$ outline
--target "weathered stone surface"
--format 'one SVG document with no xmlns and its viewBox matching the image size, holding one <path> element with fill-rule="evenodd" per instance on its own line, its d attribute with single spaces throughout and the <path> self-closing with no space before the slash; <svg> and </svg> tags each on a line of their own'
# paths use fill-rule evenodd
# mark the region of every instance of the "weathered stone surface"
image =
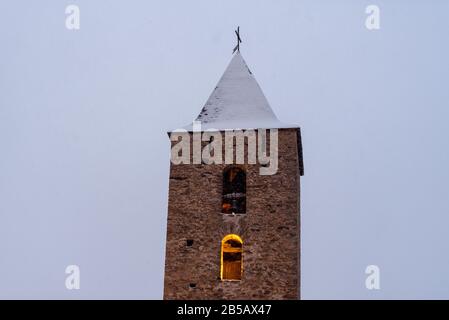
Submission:
<svg viewBox="0 0 449 320">
<path fill-rule="evenodd" d="M 301 154 L 298 150 L 298 136 L 296 129 L 279 129 L 279 169 L 275 175 L 263 176 L 259 174 L 259 164 L 250 165 L 244 164 L 247 174 L 247 213 L 240 215 L 221 214 L 222 194 L 222 173 L 226 165 L 195 165 L 191 164 L 171 165 L 170 174 L 164 292 L 164 299 L 299 299 L 300 266 L 299 262 L 300 250 L 300 208 L 299 197 Z M 243 272 L 241 281 L 220 281 L 220 254 L 222 238 L 231 232 L 239 235 L 243 241 Z M 194 240 L 192 246 L 187 246 L 187 239 Z"/>
</svg>

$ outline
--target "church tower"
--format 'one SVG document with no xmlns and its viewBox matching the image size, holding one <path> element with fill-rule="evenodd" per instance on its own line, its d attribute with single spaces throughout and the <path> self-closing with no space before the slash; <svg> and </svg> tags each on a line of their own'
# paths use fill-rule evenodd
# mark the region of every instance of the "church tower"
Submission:
<svg viewBox="0 0 449 320">
<path fill-rule="evenodd" d="M 194 123 L 179 130 L 171 132 L 172 156 L 170 171 L 164 288 L 164 299 L 300 299 L 300 176 L 304 175 L 300 127 L 279 122 L 238 49 L 220 80 Z M 185 137 L 184 150 L 191 153 L 182 161 L 173 161 L 173 149 L 179 155 L 179 145 Z M 214 161 L 201 158 L 194 150 L 214 156 Z M 270 156 L 270 163 L 263 161 L 263 155 Z M 212 142 L 217 142 L 211 152 Z"/>
</svg>

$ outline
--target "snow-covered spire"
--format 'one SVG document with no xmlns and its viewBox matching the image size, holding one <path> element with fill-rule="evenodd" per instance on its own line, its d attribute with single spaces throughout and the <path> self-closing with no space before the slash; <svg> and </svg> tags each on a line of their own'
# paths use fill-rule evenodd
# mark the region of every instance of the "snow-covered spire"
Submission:
<svg viewBox="0 0 449 320">
<path fill-rule="evenodd" d="M 256 80 L 244 60 L 239 51 L 237 50 L 228 66 L 200 113 L 195 120 L 200 121 L 203 130 L 212 128 L 220 130 L 232 129 L 267 128 L 281 128 L 298 127 L 294 125 L 288 125 L 280 122 L 275 115 Z M 192 128 L 192 125 L 185 127 L 188 129 Z"/>
</svg>

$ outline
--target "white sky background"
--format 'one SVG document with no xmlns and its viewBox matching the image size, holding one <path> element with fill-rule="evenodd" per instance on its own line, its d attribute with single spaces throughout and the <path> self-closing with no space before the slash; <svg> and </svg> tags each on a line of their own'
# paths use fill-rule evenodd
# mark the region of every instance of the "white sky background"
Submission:
<svg viewBox="0 0 449 320">
<path fill-rule="evenodd" d="M 302 187 L 302 293 L 304 298 L 449 298 L 449 154 L 448 150 L 449 84 L 449 1 L 205 1 L 1 1 L 0 6 L 0 298 L 162 298 L 169 157 L 169 142 L 165 130 L 186 125 L 198 114 L 228 63 L 235 43 L 234 30 L 240 24 L 242 39 L 241 52 L 280 120 L 302 126 L 305 168 Z M 381 6 L 381 30 L 371 32 L 365 28 L 365 7 L 371 3 Z M 369 291 L 364 287 L 366 265 L 378 264 L 381 271 L 381 291 Z M 81 30 L 72 32 L 65 28 L 65 6 L 74 3 L 81 9 Z M 65 267 L 71 263 L 81 266 L 81 290 L 65 289 Z"/>
</svg>

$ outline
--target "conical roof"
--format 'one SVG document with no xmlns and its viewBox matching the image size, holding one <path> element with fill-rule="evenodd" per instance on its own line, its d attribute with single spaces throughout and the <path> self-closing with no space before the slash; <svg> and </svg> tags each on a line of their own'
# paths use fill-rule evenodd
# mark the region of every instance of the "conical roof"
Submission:
<svg viewBox="0 0 449 320">
<path fill-rule="evenodd" d="M 237 50 L 225 71 L 197 118 L 196 121 L 201 121 L 201 130 L 214 129 L 218 130 L 270 128 L 291 128 L 299 126 L 281 123 L 276 117 L 255 78 L 246 64 L 239 51 Z M 192 129 L 192 124 L 184 128 L 187 129 Z"/>
</svg>

